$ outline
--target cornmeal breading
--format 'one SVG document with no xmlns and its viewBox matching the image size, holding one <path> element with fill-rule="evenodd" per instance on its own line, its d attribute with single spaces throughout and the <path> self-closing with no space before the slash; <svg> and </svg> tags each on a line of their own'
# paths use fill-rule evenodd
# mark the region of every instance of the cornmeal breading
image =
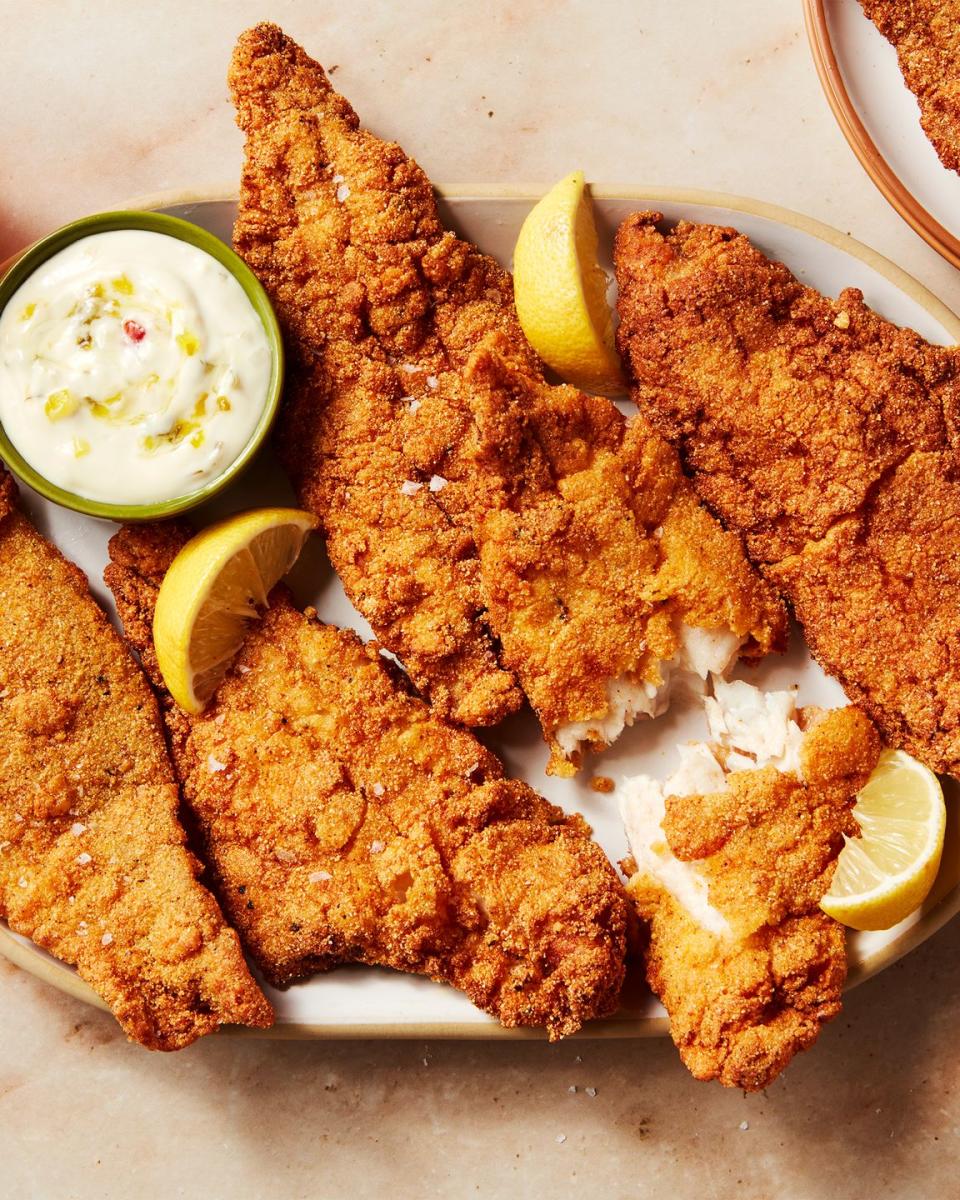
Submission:
<svg viewBox="0 0 960 1200">
<path fill-rule="evenodd" d="M 229 79 L 247 146 L 234 244 L 267 287 L 285 329 L 292 362 L 280 447 L 303 504 L 320 515 L 331 558 L 351 599 L 439 712 L 466 725 L 493 724 L 519 704 L 522 690 L 538 714 L 552 753 L 551 770 L 568 775 L 579 765 L 581 748 L 607 745 L 636 715 L 653 715 L 665 705 L 666 673 L 685 664 L 684 626 L 713 634 L 707 669 L 722 670 L 739 651 L 754 657 L 784 642 L 784 616 L 771 591 L 751 572 L 738 541 L 699 509 L 670 448 L 639 422 L 628 423 L 610 401 L 548 384 L 515 316 L 510 277 L 496 262 L 443 228 L 427 176 L 398 147 L 364 132 L 348 103 L 333 91 L 322 69 L 276 27 L 262 24 L 239 38 Z"/>
<path fill-rule="evenodd" d="M 831 300 L 798 282 L 783 264 L 771 262 L 736 230 L 681 222 L 668 233 L 657 228 L 658 213 L 629 217 L 619 231 L 616 253 L 621 315 L 619 338 L 640 409 L 676 444 L 702 498 L 745 542 L 749 554 L 792 604 L 816 659 L 873 718 L 890 744 L 901 746 L 938 771 L 960 774 L 960 561 L 955 550 L 960 518 L 960 466 L 957 455 L 960 402 L 960 353 L 934 345 L 872 313 L 854 288 Z"/>
<path fill-rule="evenodd" d="M 819 901 L 828 890 L 844 836 L 858 833 L 851 809 L 879 754 L 879 738 L 867 718 L 853 707 L 822 714 L 793 712 L 792 703 L 779 708 L 787 742 L 797 739 L 794 770 L 782 771 L 761 753 L 750 768 L 725 772 L 732 757 L 744 758 L 735 737 L 725 745 L 687 747 L 681 768 L 664 786 L 643 778 L 624 783 L 621 803 L 634 859 L 624 864 L 633 873 L 627 888 L 648 928 L 647 979 L 669 1013 L 672 1036 L 686 1065 L 697 1078 L 751 1091 L 766 1088 L 796 1054 L 813 1044 L 823 1023 L 839 1013 L 846 966 L 844 928 L 820 910 Z M 747 703 L 747 714 L 760 713 L 767 698 L 757 693 L 762 704 Z M 744 684 L 733 684 L 731 705 L 739 703 Z"/>
<path fill-rule="evenodd" d="M 178 795 L 155 703 L 147 681 L 90 594 L 86 579 L 15 509 L 16 490 L 11 477 L 0 466 L 0 914 L 12 928 L 76 969 L 110 1007 L 129 1037 L 152 1049 L 173 1050 L 228 1022 L 268 1027 L 273 1011 L 249 973 L 235 933 L 227 927 L 213 897 L 196 881 L 199 865 L 187 849 L 177 817 Z"/>
<path fill-rule="evenodd" d="M 919 102 L 921 125 L 945 166 L 960 172 L 960 1 L 950 0 L 859 0 L 864 12 L 896 49 L 900 68 L 906 83 Z"/>
<path fill-rule="evenodd" d="M 468 733 L 448 725 L 416 698 L 373 646 L 297 610 L 278 588 L 206 712 L 195 718 L 182 713 L 162 689 L 150 637 L 154 595 L 167 567 L 188 534 L 183 526 L 127 527 L 113 538 L 107 576 L 129 637 L 158 686 L 176 768 L 222 905 L 266 979 L 280 986 L 345 961 L 378 964 L 452 983 L 507 1026 L 542 1025 L 555 1039 L 616 1008 L 624 972 L 627 903 L 616 874 L 579 816 L 566 816 L 524 784 L 505 779 L 499 761 Z"/>
</svg>

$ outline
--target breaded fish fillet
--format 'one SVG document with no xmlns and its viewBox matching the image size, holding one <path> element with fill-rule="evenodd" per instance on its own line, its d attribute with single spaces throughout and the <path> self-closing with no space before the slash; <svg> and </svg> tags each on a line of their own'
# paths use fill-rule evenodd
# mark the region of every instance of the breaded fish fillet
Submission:
<svg viewBox="0 0 960 1200">
<path fill-rule="evenodd" d="M 227 927 L 213 897 L 196 881 L 199 865 L 187 849 L 177 817 L 178 795 L 155 703 L 146 679 L 90 594 L 86 579 L 15 509 L 16 490 L 10 475 L 0 466 L 0 916 L 15 930 L 76 969 L 112 1010 L 129 1037 L 152 1049 L 175 1050 L 228 1022 L 267 1027 L 273 1020 L 271 1008 L 249 973 L 235 933 Z"/>
<path fill-rule="evenodd" d="M 629 424 L 610 401 L 548 384 L 515 316 L 511 278 L 496 262 L 442 227 L 430 181 L 399 147 L 363 131 L 347 102 L 332 90 L 323 70 L 274 25 L 260 25 L 240 37 L 230 69 L 230 85 L 247 145 L 234 243 L 269 291 L 284 327 L 292 359 L 280 449 L 303 504 L 320 516 L 331 559 L 354 603 L 439 712 L 465 725 L 494 724 L 521 702 L 521 688 L 537 713 L 552 751 L 552 770 L 568 774 L 578 765 L 581 746 L 606 746 L 636 715 L 653 715 L 665 705 L 666 674 L 680 666 L 722 670 L 740 649 L 754 657 L 783 642 L 785 618 L 773 594 L 753 575 L 736 540 L 699 509 L 670 449 L 639 422 Z M 682 635 L 687 626 L 697 630 L 690 653 Z"/>
<path fill-rule="evenodd" d="M 619 339 L 640 407 L 677 446 L 703 500 L 745 541 L 749 555 L 792 604 L 814 655 L 876 722 L 887 740 L 942 772 L 960 774 L 960 558 L 956 550 L 960 518 L 960 354 L 891 324 L 867 308 L 859 291 L 848 288 L 834 301 L 799 283 L 783 264 L 770 261 L 736 230 L 681 222 L 668 233 L 657 228 L 657 213 L 630 216 L 619 231 L 616 251 L 621 320 Z"/>
<path fill-rule="evenodd" d="M 161 688 L 150 635 L 156 589 L 188 532 L 182 526 L 126 527 L 112 539 L 106 577 L 131 640 L 158 686 L 175 764 L 222 905 L 263 974 L 278 987 L 346 961 L 379 964 L 449 982 L 507 1026 L 542 1025 L 555 1039 L 616 1008 L 624 972 L 627 903 L 616 873 L 579 816 L 566 816 L 523 783 L 507 780 L 497 759 L 470 735 L 445 723 L 409 692 L 375 647 L 294 608 L 281 587 L 255 627 L 209 708 L 199 717 L 186 717 Z"/>
<path fill-rule="evenodd" d="M 698 744 L 681 748 L 682 765 L 664 785 L 640 776 L 621 787 L 621 805 L 633 857 L 628 891 L 649 928 L 646 978 L 668 1011 L 672 1036 L 686 1065 L 695 1077 L 754 1092 L 769 1085 L 797 1053 L 814 1043 L 822 1024 L 839 1013 L 846 970 L 845 930 L 818 907 L 828 889 L 845 836 L 859 833 L 850 811 L 879 754 L 879 739 L 868 719 L 853 706 L 824 713 L 795 711 L 792 693 L 763 694 L 743 683 L 717 683 L 717 698 L 708 701 L 714 745 Z"/>
<path fill-rule="evenodd" d="M 908 87 L 915 95 L 920 107 L 920 123 L 944 165 L 953 171 L 960 171 L 960 1 L 952 0 L 859 0 L 864 11 L 896 50 L 901 71 Z"/>
</svg>

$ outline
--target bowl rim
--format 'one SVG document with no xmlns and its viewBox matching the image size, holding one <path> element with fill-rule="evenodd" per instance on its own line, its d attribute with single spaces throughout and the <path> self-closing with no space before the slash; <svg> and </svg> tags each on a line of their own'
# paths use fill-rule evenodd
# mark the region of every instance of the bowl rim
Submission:
<svg viewBox="0 0 960 1200">
<path fill-rule="evenodd" d="M 174 516 L 205 502 L 228 486 L 252 461 L 268 435 L 278 412 L 285 374 L 285 350 L 277 315 L 262 284 L 244 260 L 218 236 L 186 219 L 130 207 L 88 215 L 63 225 L 29 246 L 10 263 L 5 273 L 0 266 L 0 315 L 24 282 L 44 263 L 69 245 L 95 234 L 131 229 L 156 233 L 183 241 L 210 255 L 235 277 L 262 324 L 270 348 L 271 367 L 265 400 L 256 425 L 243 449 L 216 477 L 192 492 L 154 503 L 127 504 L 102 501 L 78 495 L 53 483 L 25 458 L 13 444 L 0 420 L 0 457 L 16 477 L 50 502 L 91 517 L 120 521 L 148 521 Z"/>
</svg>

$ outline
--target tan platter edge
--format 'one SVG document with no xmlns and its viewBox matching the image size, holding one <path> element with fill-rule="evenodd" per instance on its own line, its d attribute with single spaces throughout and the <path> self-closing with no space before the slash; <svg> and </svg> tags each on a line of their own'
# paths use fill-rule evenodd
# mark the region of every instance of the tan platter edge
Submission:
<svg viewBox="0 0 960 1200">
<path fill-rule="evenodd" d="M 814 63 L 825 95 L 843 134 L 865 171 L 887 200 L 927 243 L 954 266 L 960 268 L 960 241 L 941 224 L 907 189 L 888 163 L 860 119 L 846 86 L 830 38 L 825 9 L 825 0 L 803 0 L 806 28 Z"/>
</svg>

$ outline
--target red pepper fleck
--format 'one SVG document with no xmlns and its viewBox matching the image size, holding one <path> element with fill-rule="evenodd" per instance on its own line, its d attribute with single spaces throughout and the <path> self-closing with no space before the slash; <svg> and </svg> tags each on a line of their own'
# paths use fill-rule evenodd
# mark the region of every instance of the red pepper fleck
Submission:
<svg viewBox="0 0 960 1200">
<path fill-rule="evenodd" d="M 137 343 L 141 342 L 146 336 L 146 330 L 140 323 L 132 319 L 127 319 L 123 324 L 122 328 L 124 333 L 130 341 Z"/>
</svg>

